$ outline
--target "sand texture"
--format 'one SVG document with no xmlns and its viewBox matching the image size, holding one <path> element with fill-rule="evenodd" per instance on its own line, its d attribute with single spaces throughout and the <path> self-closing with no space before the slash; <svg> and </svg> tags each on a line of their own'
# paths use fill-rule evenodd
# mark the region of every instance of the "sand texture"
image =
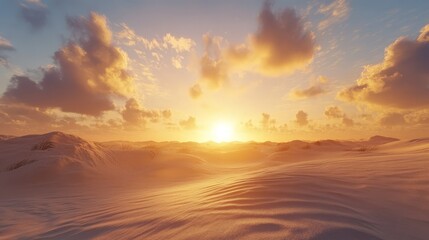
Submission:
<svg viewBox="0 0 429 240">
<path fill-rule="evenodd" d="M 214 143 L 142 142 L 116 142 L 94 143 L 75 136 L 57 132 L 19 137 L 4 136 L 0 138 L 0 239 L 248 239 L 335 240 L 396 240 L 429 240 L 429 139 L 400 140 L 378 136 L 363 141 L 343 141 L 325 140 L 313 142 L 295 141 L 284 143 L 238 143 L 218 144 Z"/>
</svg>

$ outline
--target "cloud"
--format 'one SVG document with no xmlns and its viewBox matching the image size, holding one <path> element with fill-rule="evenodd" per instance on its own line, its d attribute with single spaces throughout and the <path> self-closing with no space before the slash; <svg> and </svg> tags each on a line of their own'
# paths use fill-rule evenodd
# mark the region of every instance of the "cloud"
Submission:
<svg viewBox="0 0 429 240">
<path fill-rule="evenodd" d="M 341 119 L 343 124 L 349 127 L 353 126 L 354 125 L 354 121 L 345 114 L 342 109 L 336 106 L 330 106 L 326 108 L 324 113 L 327 118 L 334 119 Z"/>
<path fill-rule="evenodd" d="M 116 38 L 119 40 L 117 41 L 127 46 L 132 46 L 136 45 L 137 42 L 140 41 L 141 37 L 136 34 L 134 30 L 124 23 L 123 22 L 120 26 L 122 27 L 122 30 L 117 33 L 116 34 Z M 156 40 L 157 46 L 159 46 L 159 44 Z"/>
<path fill-rule="evenodd" d="M 326 92 L 326 91 L 322 86 L 318 85 L 313 85 L 309 87 L 301 90 L 297 89 L 292 90 L 289 95 L 291 99 L 305 99 L 317 96 L 322 94 Z"/>
<path fill-rule="evenodd" d="M 429 40 L 429 24 L 427 25 L 426 25 L 421 29 L 420 34 L 417 39 L 417 41 L 422 42 L 428 42 Z"/>
<path fill-rule="evenodd" d="M 182 63 L 182 62 L 184 58 L 181 56 L 174 56 L 176 57 L 172 57 L 171 60 L 172 65 L 177 69 L 181 69 L 183 68 Z"/>
<path fill-rule="evenodd" d="M 309 98 L 318 96 L 323 94 L 327 92 L 327 90 L 325 86 L 327 82 L 326 78 L 320 76 L 316 82 L 312 84 L 307 88 L 303 89 L 292 89 L 289 93 L 289 98 L 292 99 L 296 100 L 301 99 L 307 99 Z"/>
<path fill-rule="evenodd" d="M 162 50 L 171 49 L 178 53 L 189 52 L 196 45 L 195 41 L 190 38 L 180 37 L 175 36 L 170 33 L 166 33 L 162 38 L 157 38 L 149 39 L 143 36 L 138 35 L 135 30 L 130 27 L 127 24 L 123 23 L 120 26 L 122 30 L 115 34 L 116 39 L 122 44 L 129 46 L 133 46 L 140 45 L 147 49 L 152 51 L 155 50 Z"/>
<path fill-rule="evenodd" d="M 163 38 L 163 44 L 164 48 L 167 48 L 168 46 L 175 50 L 177 53 L 184 52 L 189 52 L 191 49 L 195 44 L 195 43 L 192 39 L 188 38 L 180 37 L 176 37 L 172 35 L 169 33 L 167 33 Z"/>
<path fill-rule="evenodd" d="M 130 27 L 127 24 L 123 23 L 120 25 L 122 29 L 116 35 L 117 39 L 122 43 L 128 46 L 134 46 L 140 44 L 146 48 L 150 50 L 173 49 L 176 53 L 189 52 L 196 44 L 192 39 L 183 37 L 177 37 L 169 33 L 165 34 L 162 38 L 157 38 L 149 39 L 139 35 Z"/>
<path fill-rule="evenodd" d="M 248 121 L 242 123 L 243 127 L 247 130 L 253 130 L 257 129 L 255 125 L 254 125 L 252 120 L 248 120 Z"/>
<path fill-rule="evenodd" d="M 133 98 L 129 98 L 126 103 L 125 108 L 121 113 L 123 119 L 127 124 L 132 125 L 140 125 L 144 126 L 147 122 L 148 120 L 155 123 L 155 122 L 159 122 L 162 118 L 167 119 L 171 118 L 171 111 L 169 110 L 163 110 L 161 111 L 144 109 L 137 101 L 137 100 Z"/>
<path fill-rule="evenodd" d="M 124 97 L 134 92 L 134 82 L 127 69 L 128 56 L 120 49 L 112 45 L 111 38 L 111 33 L 105 17 L 96 13 L 91 13 L 88 18 L 68 18 L 68 24 L 72 32 L 72 39 L 54 54 L 55 65 L 41 70 L 43 75 L 41 81 L 37 82 L 26 76 L 13 76 L 10 83 L 1 100 L 8 102 L 16 102 L 42 108 L 59 108 L 63 111 L 98 116 L 104 112 L 115 108 L 112 98 L 116 96 Z"/>
<path fill-rule="evenodd" d="M 20 16 L 34 29 L 39 29 L 45 26 L 48 18 L 49 11 L 46 5 L 40 0 L 27 0 L 20 4 Z"/>
<path fill-rule="evenodd" d="M 129 127 L 125 122 L 118 118 L 108 118 L 104 117 L 100 118 L 90 118 L 74 115 L 76 114 L 65 114 L 54 110 L 50 110 L 17 104 L 4 104 L 0 103 L 0 128 L 3 134 L 20 135 L 53 131 L 64 131 L 82 136 L 96 138 L 100 140 L 110 135 L 111 138 L 116 138 L 124 135 L 125 134 L 129 137 L 130 131 L 123 132 Z"/>
<path fill-rule="evenodd" d="M 60 116 L 50 111 L 38 108 L 17 104 L 4 104 L 0 103 L 0 128 L 3 134 L 8 134 L 19 135 L 44 132 L 53 131 L 62 131 L 66 130 L 69 132 L 76 130 L 80 130 L 87 133 L 90 129 L 86 126 L 79 124 L 77 118 L 66 116 Z"/>
<path fill-rule="evenodd" d="M 207 84 L 211 89 L 216 89 L 222 86 L 227 82 L 228 78 L 228 69 L 227 64 L 221 55 L 221 51 L 220 46 L 222 39 L 218 37 L 213 37 L 206 34 L 203 38 L 205 49 L 204 55 L 200 60 L 200 74 L 201 78 L 200 81 Z"/>
<path fill-rule="evenodd" d="M 299 125 L 300 126 L 304 126 L 308 125 L 308 114 L 305 112 L 301 110 L 297 112 L 296 117 L 295 123 Z"/>
<path fill-rule="evenodd" d="M 0 119 L 3 125 L 25 128 L 25 126 L 30 125 L 34 126 L 37 125 L 41 125 L 45 126 L 51 124 L 55 122 L 55 118 L 54 116 L 43 111 L 39 109 L 20 105 L 16 105 L 0 104 Z"/>
<path fill-rule="evenodd" d="M 181 120 L 179 123 L 179 125 L 183 128 L 187 130 L 191 130 L 196 129 L 196 121 L 195 117 L 189 116 L 188 119 L 184 120 Z"/>
<path fill-rule="evenodd" d="M 278 12 L 272 12 L 272 5 L 270 1 L 266 1 L 259 15 L 259 24 L 257 32 L 250 37 L 250 43 L 248 56 L 253 58 L 243 60 L 250 62 L 256 61 L 258 71 L 268 75 L 279 75 L 292 72 L 296 70 L 305 67 L 312 59 L 315 52 L 314 34 L 305 30 L 304 25 L 301 19 L 293 9 L 286 8 Z M 244 56 L 245 54 L 240 54 Z"/>
<path fill-rule="evenodd" d="M 9 40 L 6 39 L 0 36 L 0 51 L 15 50 L 15 49 Z"/>
<path fill-rule="evenodd" d="M 262 113 L 261 126 L 263 130 L 274 131 L 276 131 L 277 130 L 276 125 L 276 119 L 274 119 L 269 115 L 271 114 L 266 113 Z"/>
<path fill-rule="evenodd" d="M 161 112 L 161 116 L 162 114 L 163 118 L 168 119 L 170 119 L 172 115 L 172 113 L 170 109 L 166 109 L 168 110 L 162 110 Z"/>
<path fill-rule="evenodd" d="M 350 118 L 348 118 L 345 114 L 342 119 L 342 123 L 347 126 L 350 127 L 354 126 L 354 121 Z"/>
<path fill-rule="evenodd" d="M 197 99 L 198 98 L 202 95 L 202 91 L 200 86 L 198 85 L 200 84 L 196 84 L 189 89 L 189 94 L 193 99 Z"/>
<path fill-rule="evenodd" d="M 333 24 L 341 21 L 347 18 L 349 14 L 349 6 L 347 0 L 334 0 L 329 4 L 327 5 L 323 4 L 319 6 L 318 12 L 326 16 L 326 18 L 319 23 L 318 28 L 322 30 L 325 29 Z"/>
<path fill-rule="evenodd" d="M 342 118 L 344 115 L 343 111 L 338 107 L 336 106 L 330 106 L 326 108 L 324 113 L 326 117 L 331 118 Z"/>
<path fill-rule="evenodd" d="M 417 111 L 413 111 L 403 117 L 406 119 L 407 123 L 410 123 L 419 125 L 425 125 L 429 124 L 429 109 L 425 109 L 427 110 Z"/>
<path fill-rule="evenodd" d="M 251 34 L 244 43 L 235 45 L 226 45 L 221 37 L 212 37 L 209 35 L 204 35 L 205 52 L 200 60 L 200 81 L 208 84 L 210 88 L 215 89 L 223 86 L 228 80 L 231 73 L 239 71 L 255 72 L 267 76 L 278 76 L 293 73 L 294 71 L 303 69 L 311 62 L 317 48 L 315 45 L 314 34 L 306 29 L 300 16 L 292 9 L 287 8 L 277 12 L 273 12 L 271 1 L 266 1 L 259 15 L 258 22 L 258 27 L 255 33 Z"/>
<path fill-rule="evenodd" d="M 15 49 L 9 40 L 0 36 L 0 66 L 7 66 L 7 57 L 2 53 L 9 51 L 14 51 Z"/>
<path fill-rule="evenodd" d="M 287 130 L 287 124 L 281 124 L 279 125 L 276 119 L 272 117 L 269 113 L 262 113 L 260 116 L 259 124 L 255 125 L 251 119 L 244 122 L 241 122 L 242 127 L 246 130 L 251 131 L 255 131 L 274 132 L 283 132 Z"/>
<path fill-rule="evenodd" d="M 130 65 L 133 67 L 136 78 L 151 81 L 147 84 L 154 84 L 156 73 L 158 73 L 161 67 L 164 67 L 166 60 L 169 60 L 172 67 L 176 69 L 182 69 L 187 70 L 186 66 L 189 62 L 190 53 L 192 52 L 196 44 L 194 40 L 190 38 L 179 36 L 175 36 L 171 33 L 167 33 L 163 36 L 154 38 L 150 38 L 140 35 L 132 28 L 126 24 L 123 23 L 119 25 L 120 30 L 114 34 L 115 43 L 127 49 L 132 60 Z"/>
<path fill-rule="evenodd" d="M 421 31 L 419 36 L 416 40 L 412 40 L 402 37 L 398 39 L 386 48 L 383 62 L 374 65 L 366 66 L 356 84 L 343 90 L 338 93 L 338 97 L 343 100 L 359 103 L 364 103 L 370 105 L 400 109 L 423 109 L 429 107 L 429 70 L 428 66 L 429 58 L 429 25 L 426 25 Z"/>
<path fill-rule="evenodd" d="M 406 122 L 403 114 L 397 113 L 384 113 L 379 119 L 379 124 L 382 126 L 391 127 L 400 125 L 404 125 Z"/>
</svg>

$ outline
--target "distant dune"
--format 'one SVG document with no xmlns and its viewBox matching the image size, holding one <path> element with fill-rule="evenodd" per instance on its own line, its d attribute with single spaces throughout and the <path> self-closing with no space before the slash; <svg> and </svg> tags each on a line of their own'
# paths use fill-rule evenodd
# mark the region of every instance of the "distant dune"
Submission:
<svg viewBox="0 0 429 240">
<path fill-rule="evenodd" d="M 265 239 L 320 240 L 388 240 L 429 239 L 429 139 L 402 140 L 379 136 L 360 141 L 323 140 L 308 142 L 298 140 L 284 143 L 240 143 L 218 144 L 214 143 L 144 142 L 116 142 L 94 143 L 75 136 L 58 132 L 18 137 L 0 136 L 0 239 Z"/>
</svg>

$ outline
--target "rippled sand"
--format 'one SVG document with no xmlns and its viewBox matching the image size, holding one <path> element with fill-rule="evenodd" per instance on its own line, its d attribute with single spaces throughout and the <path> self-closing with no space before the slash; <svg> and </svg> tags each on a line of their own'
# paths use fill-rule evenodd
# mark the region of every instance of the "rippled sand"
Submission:
<svg viewBox="0 0 429 240">
<path fill-rule="evenodd" d="M 331 240 L 376 239 L 429 239 L 429 139 L 402 141 L 381 137 L 375 137 L 367 141 L 350 142 L 329 140 L 316 142 L 262 143 L 199 144 L 193 143 L 131 143 L 125 142 L 93 143 L 64 133 L 52 133 L 0 140 L 0 239 L 313 239 Z"/>
</svg>

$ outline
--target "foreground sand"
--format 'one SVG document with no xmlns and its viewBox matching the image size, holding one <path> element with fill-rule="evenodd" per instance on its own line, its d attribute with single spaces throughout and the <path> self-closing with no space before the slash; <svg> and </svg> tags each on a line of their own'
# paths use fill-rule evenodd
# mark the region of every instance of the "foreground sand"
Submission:
<svg viewBox="0 0 429 240">
<path fill-rule="evenodd" d="M 71 135 L 56 132 L 43 135 L 36 135 L 14 138 L 0 137 L 0 239 L 305 239 L 320 240 L 429 239 L 429 139 L 402 141 L 381 137 L 374 137 L 367 141 L 352 142 L 327 140 L 315 142 L 261 143 L 200 144 L 192 143 L 132 143 L 124 142 L 92 143 Z"/>
</svg>

